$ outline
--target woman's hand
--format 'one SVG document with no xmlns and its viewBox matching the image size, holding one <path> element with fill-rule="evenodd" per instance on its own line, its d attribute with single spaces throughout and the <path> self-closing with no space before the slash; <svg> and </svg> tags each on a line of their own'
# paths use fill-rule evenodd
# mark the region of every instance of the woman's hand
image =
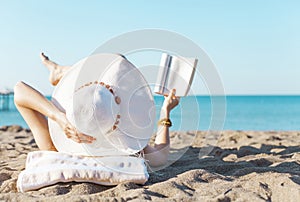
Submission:
<svg viewBox="0 0 300 202">
<path fill-rule="evenodd" d="M 56 121 L 60 126 L 66 135 L 68 139 L 69 138 L 78 143 L 91 143 L 95 140 L 97 140 L 94 137 L 83 134 L 78 131 L 67 119 L 65 114 L 64 113 L 60 113 L 56 119 Z"/>
<path fill-rule="evenodd" d="M 179 104 L 180 98 L 175 96 L 176 92 L 176 89 L 172 89 L 167 97 L 166 95 L 165 98 L 162 108 L 162 110 L 163 110 L 168 114 L 169 114 L 171 110 L 177 106 Z"/>
</svg>

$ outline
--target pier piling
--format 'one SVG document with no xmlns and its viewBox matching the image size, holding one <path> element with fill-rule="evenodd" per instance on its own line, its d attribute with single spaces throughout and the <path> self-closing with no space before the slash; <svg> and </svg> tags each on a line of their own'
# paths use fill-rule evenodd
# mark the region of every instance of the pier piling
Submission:
<svg viewBox="0 0 300 202">
<path fill-rule="evenodd" d="M 13 95 L 13 91 L 0 91 L 0 111 L 8 111 L 10 107 L 10 96 Z"/>
</svg>

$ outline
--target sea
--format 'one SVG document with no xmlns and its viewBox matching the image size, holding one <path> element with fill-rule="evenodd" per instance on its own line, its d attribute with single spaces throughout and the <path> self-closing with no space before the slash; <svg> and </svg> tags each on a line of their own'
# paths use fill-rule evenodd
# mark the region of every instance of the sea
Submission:
<svg viewBox="0 0 300 202">
<path fill-rule="evenodd" d="M 180 100 L 180 105 L 173 110 L 171 114 L 171 119 L 173 123 L 171 130 L 182 131 L 207 130 L 244 130 L 267 131 L 291 131 L 300 130 L 300 96 L 264 96 L 259 95 L 255 96 L 192 96 L 182 97 Z M 0 100 L 0 122 L 0 126 L 7 125 L 20 125 L 25 128 L 29 128 L 17 110 L 13 102 L 13 98 L 12 95 L 9 99 L 9 109 L 5 110 L 1 108 L 4 104 L 4 100 Z M 162 96 L 154 96 L 156 115 L 155 123 L 159 118 L 160 109 L 164 99 Z M 47 98 L 52 99 L 49 95 Z"/>
</svg>

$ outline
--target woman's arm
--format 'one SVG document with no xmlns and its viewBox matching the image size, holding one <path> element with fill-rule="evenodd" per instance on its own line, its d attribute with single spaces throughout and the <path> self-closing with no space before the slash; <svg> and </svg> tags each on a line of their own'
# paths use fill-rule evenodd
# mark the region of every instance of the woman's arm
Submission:
<svg viewBox="0 0 300 202">
<path fill-rule="evenodd" d="M 145 158 L 145 159 L 149 161 L 150 166 L 161 166 L 166 163 L 168 158 L 170 146 L 169 131 L 169 126 L 160 124 L 158 127 L 158 131 L 155 139 L 155 143 L 153 147 L 149 145 L 148 145 L 144 148 Z M 175 89 L 172 89 L 172 90 L 168 96 L 166 96 L 160 113 L 160 120 L 165 119 L 170 119 L 170 113 L 172 109 L 176 107 L 179 103 L 179 98 L 175 96 Z"/>
</svg>

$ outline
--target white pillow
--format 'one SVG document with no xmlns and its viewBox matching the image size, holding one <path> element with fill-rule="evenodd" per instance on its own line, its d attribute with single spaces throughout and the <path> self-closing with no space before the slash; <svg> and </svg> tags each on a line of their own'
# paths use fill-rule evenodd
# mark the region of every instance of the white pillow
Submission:
<svg viewBox="0 0 300 202">
<path fill-rule="evenodd" d="M 116 185 L 123 182 L 133 182 L 139 184 L 143 184 L 148 180 L 149 175 L 143 158 L 128 156 L 117 156 L 95 157 L 86 157 L 51 151 L 36 151 L 28 153 L 25 170 L 19 174 L 17 182 L 17 187 L 20 192 L 24 192 L 37 189 L 60 182 L 68 182 L 72 181 L 81 182 L 88 182 L 105 185 Z"/>
</svg>

